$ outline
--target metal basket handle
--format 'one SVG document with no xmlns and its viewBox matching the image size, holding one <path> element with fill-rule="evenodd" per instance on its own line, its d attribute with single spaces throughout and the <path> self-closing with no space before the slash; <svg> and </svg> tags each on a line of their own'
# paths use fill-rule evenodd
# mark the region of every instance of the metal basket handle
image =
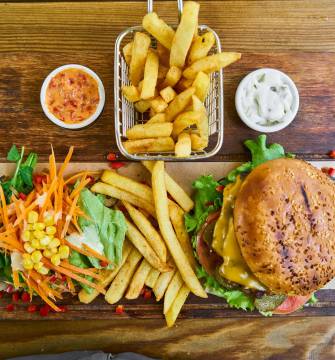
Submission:
<svg viewBox="0 0 335 360">
<path fill-rule="evenodd" d="M 179 19 L 180 20 L 183 9 L 183 0 L 177 0 L 178 11 L 178 15 Z M 149 13 L 153 12 L 153 0 L 147 0 L 147 12 Z"/>
</svg>

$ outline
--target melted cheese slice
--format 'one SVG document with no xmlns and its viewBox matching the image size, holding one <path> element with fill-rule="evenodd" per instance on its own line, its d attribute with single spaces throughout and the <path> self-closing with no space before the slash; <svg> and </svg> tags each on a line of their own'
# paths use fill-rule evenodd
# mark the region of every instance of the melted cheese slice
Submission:
<svg viewBox="0 0 335 360">
<path fill-rule="evenodd" d="M 233 210 L 236 197 L 242 184 L 242 179 L 238 176 L 236 182 L 225 187 L 223 195 L 224 200 L 219 219 L 216 223 L 213 236 L 212 248 L 225 260 L 220 268 L 220 272 L 223 277 L 229 280 L 237 283 L 245 287 L 260 290 L 265 290 L 264 286 L 260 283 L 250 270 L 243 257 L 240 250 L 235 234 L 233 219 Z"/>
</svg>

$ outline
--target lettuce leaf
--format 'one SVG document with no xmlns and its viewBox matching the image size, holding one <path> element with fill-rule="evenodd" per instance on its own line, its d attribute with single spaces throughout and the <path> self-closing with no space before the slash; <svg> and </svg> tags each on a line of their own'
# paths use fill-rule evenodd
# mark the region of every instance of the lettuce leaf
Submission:
<svg viewBox="0 0 335 360">
<path fill-rule="evenodd" d="M 248 295 L 241 290 L 237 289 L 226 289 L 213 277 L 207 274 L 205 270 L 201 267 L 198 267 L 197 274 L 198 278 L 203 280 L 203 284 L 206 292 L 216 296 L 224 298 L 230 307 L 240 309 L 247 311 L 251 311 L 255 309 L 253 297 Z"/>
<path fill-rule="evenodd" d="M 83 255 L 76 251 L 72 250 L 70 254 L 69 260 L 70 264 L 80 268 L 88 268 L 90 267 L 90 263 L 87 257 Z M 88 293 L 92 293 L 93 289 L 87 285 L 79 282 L 80 286 Z M 84 277 L 88 280 L 92 282 L 93 278 L 89 276 L 85 275 Z"/>
<path fill-rule="evenodd" d="M 89 189 L 85 188 L 80 192 L 80 197 L 78 202 L 80 207 L 90 219 L 79 217 L 79 225 L 85 234 L 88 232 L 91 238 L 98 238 L 103 246 L 103 253 L 110 261 L 112 265 L 110 267 L 117 265 L 122 261 L 122 251 L 126 230 L 126 224 L 124 216 L 122 212 L 105 207 L 102 198 L 93 194 Z M 99 267 L 97 263 L 90 258 L 93 266 Z"/>
<path fill-rule="evenodd" d="M 195 206 L 192 214 L 185 214 L 185 225 L 188 232 L 198 231 L 210 213 L 214 212 L 220 209 L 222 205 L 222 192 L 218 192 L 216 189 L 220 184 L 214 180 L 212 175 L 208 175 L 206 176 L 202 176 L 195 181 L 191 186 L 196 190 L 194 196 Z"/>
<path fill-rule="evenodd" d="M 279 144 L 275 143 L 267 146 L 266 141 L 267 137 L 263 134 L 258 136 L 257 140 L 247 140 L 243 143 L 248 149 L 251 153 L 251 161 L 243 164 L 232 170 L 220 183 L 224 185 L 236 181 L 236 176 L 247 173 L 259 165 L 267 161 L 285 157 L 294 157 L 294 155 L 290 153 L 286 153 L 283 147 Z"/>
</svg>

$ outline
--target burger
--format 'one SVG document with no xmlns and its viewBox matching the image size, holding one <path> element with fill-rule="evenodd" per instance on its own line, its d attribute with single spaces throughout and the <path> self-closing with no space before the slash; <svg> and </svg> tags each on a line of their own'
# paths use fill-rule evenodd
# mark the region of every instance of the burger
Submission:
<svg viewBox="0 0 335 360">
<path fill-rule="evenodd" d="M 231 171 L 225 178 L 217 182 L 210 176 L 202 176 L 193 183 L 195 208 L 185 219 L 186 228 L 192 235 L 192 243 L 199 266 L 197 272 L 208 292 L 224 298 L 231 307 L 247 310 L 257 310 L 266 316 L 275 313 L 289 313 L 301 308 L 305 303 L 315 301 L 314 292 L 321 288 L 335 276 L 335 185 L 330 177 L 308 163 L 294 158 L 292 154 L 286 153 L 281 145 L 275 143 L 267 148 L 265 135 L 260 135 L 256 141 L 249 140 L 244 143 L 251 152 L 252 160 Z"/>
</svg>

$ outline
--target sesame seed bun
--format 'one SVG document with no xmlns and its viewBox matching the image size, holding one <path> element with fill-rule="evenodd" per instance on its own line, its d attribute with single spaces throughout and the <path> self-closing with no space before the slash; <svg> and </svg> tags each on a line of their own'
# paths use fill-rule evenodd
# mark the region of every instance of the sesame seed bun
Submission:
<svg viewBox="0 0 335 360">
<path fill-rule="evenodd" d="M 322 287 L 335 276 L 335 186 L 333 182 L 327 175 L 304 161 L 286 158 L 269 161 L 257 167 L 246 177 L 235 203 L 234 216 L 234 224 L 236 235 L 243 257 L 254 274 L 272 293 L 292 295 L 307 295 Z"/>
</svg>

